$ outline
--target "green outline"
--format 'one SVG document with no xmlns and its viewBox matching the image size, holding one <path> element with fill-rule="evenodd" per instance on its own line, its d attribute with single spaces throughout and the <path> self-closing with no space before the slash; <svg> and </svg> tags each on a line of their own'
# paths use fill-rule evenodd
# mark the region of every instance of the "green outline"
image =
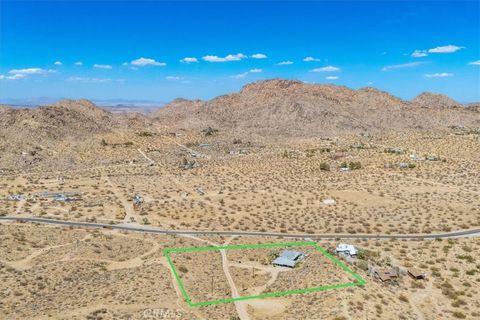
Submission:
<svg viewBox="0 0 480 320">
<path fill-rule="evenodd" d="M 312 241 L 308 242 L 271 243 L 267 244 L 244 245 L 226 246 L 193 247 L 187 248 L 167 248 L 162 250 L 167 260 L 178 283 L 181 291 L 189 307 L 195 307 L 211 305 L 260 298 L 274 297 L 320 291 L 365 285 L 366 281 L 342 262 L 338 259 L 330 254 L 323 248 Z M 181 252 L 205 251 L 212 250 L 235 249 L 251 249 L 260 248 L 283 247 L 288 247 L 290 246 L 311 246 L 318 250 L 326 257 L 338 266 L 356 279 L 356 282 L 347 283 L 302 289 L 256 295 L 235 298 L 231 298 L 192 303 L 190 298 L 170 257 L 170 253 Z"/>
</svg>

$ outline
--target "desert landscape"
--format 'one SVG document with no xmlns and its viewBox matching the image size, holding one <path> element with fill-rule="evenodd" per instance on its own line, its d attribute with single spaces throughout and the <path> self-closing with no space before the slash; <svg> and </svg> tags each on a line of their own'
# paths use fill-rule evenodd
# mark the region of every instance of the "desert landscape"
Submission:
<svg viewBox="0 0 480 320">
<path fill-rule="evenodd" d="M 113 113 L 86 100 L 64 100 L 52 105 L 26 109 L 0 106 L 0 319 L 412 319 L 473 319 L 480 316 L 480 237 L 480 115 L 477 104 L 463 105 L 444 95 L 424 93 L 409 102 L 371 87 L 355 90 L 341 86 L 308 84 L 298 81 L 275 79 L 248 84 L 238 92 L 205 101 L 178 99 L 152 112 Z M 163 250 L 181 247 L 230 246 L 293 242 L 313 241 L 366 281 L 363 285 L 191 307 Z M 222 250 L 176 253 L 171 259 L 193 302 L 212 301 L 303 289 L 357 281 L 316 250 L 299 246 L 293 248 L 306 256 L 292 268 L 272 264 L 285 248 Z M 352 245 L 356 251 L 351 255 L 339 251 L 338 244 Z"/>
</svg>

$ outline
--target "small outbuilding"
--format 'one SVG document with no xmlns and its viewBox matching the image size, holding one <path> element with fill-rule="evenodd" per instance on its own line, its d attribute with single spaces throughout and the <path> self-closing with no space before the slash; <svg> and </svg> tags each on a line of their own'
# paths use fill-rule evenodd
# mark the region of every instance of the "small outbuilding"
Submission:
<svg viewBox="0 0 480 320">
<path fill-rule="evenodd" d="M 336 204 L 336 201 L 335 200 L 331 198 L 326 198 L 328 199 L 324 199 L 323 202 L 322 200 L 323 204 L 330 205 Z"/>
<path fill-rule="evenodd" d="M 341 243 L 343 244 L 338 244 L 336 248 L 336 253 L 339 254 L 347 254 L 351 256 L 355 256 L 358 254 L 358 250 L 352 245 L 348 244 L 345 244 Z"/>
<path fill-rule="evenodd" d="M 280 266 L 293 268 L 300 261 L 302 260 L 307 256 L 303 253 L 298 251 L 285 250 L 271 263 L 275 266 Z"/>
<path fill-rule="evenodd" d="M 397 278 L 398 276 L 397 272 L 393 269 L 378 269 L 380 270 L 375 270 L 375 274 L 376 278 L 380 280 L 382 282 L 388 282 L 392 280 Z"/>
<path fill-rule="evenodd" d="M 424 272 L 422 272 L 419 270 L 414 268 L 410 268 L 409 270 L 408 268 L 408 275 L 414 279 L 417 280 L 425 279 L 427 276 L 428 275 Z"/>
</svg>

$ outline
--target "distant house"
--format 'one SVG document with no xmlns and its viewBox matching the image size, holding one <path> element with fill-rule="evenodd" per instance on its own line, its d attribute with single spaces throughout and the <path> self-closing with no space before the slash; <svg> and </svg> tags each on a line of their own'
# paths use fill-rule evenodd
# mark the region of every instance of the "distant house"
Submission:
<svg viewBox="0 0 480 320">
<path fill-rule="evenodd" d="M 421 157 L 415 154 L 412 154 L 409 156 L 410 160 L 415 161 L 423 161 L 426 159 L 423 157 Z"/>
<path fill-rule="evenodd" d="M 138 195 L 135 195 L 133 199 L 134 205 L 139 205 L 143 203 L 144 201 L 144 200 L 141 196 L 137 194 Z"/>
<path fill-rule="evenodd" d="M 409 270 L 408 268 L 408 275 L 414 279 L 416 280 L 425 279 L 427 276 L 428 275 L 424 272 L 419 271 L 419 270 L 414 268 L 410 268 Z"/>
<path fill-rule="evenodd" d="M 429 155 L 427 158 L 428 161 L 439 161 L 440 159 L 438 156 L 434 155 Z"/>
<path fill-rule="evenodd" d="M 326 199 L 325 199 L 322 201 L 324 205 L 325 204 L 329 205 L 336 204 L 336 201 L 334 199 L 328 198 Z"/>
<path fill-rule="evenodd" d="M 358 254 L 358 250 L 352 245 L 348 244 L 338 244 L 336 248 L 336 253 L 339 254 L 347 254 L 351 256 L 355 256 Z"/>
<path fill-rule="evenodd" d="M 24 195 L 20 194 L 12 194 L 8 196 L 8 200 L 19 201 L 23 200 L 25 199 Z"/>
<path fill-rule="evenodd" d="M 347 172 L 351 170 L 347 167 L 341 167 L 340 170 L 340 172 Z"/>
<path fill-rule="evenodd" d="M 271 263 L 275 266 L 280 266 L 293 268 L 300 261 L 302 260 L 307 256 L 303 253 L 298 251 L 285 250 Z"/>
<path fill-rule="evenodd" d="M 397 278 L 398 276 L 397 272 L 393 269 L 377 269 L 379 270 L 375 270 L 375 277 L 382 282 L 388 282 Z"/>
</svg>

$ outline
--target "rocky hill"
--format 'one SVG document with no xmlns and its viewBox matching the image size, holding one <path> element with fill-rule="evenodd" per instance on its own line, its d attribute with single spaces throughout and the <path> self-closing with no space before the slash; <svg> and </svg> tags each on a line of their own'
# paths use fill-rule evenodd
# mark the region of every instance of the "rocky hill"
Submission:
<svg viewBox="0 0 480 320">
<path fill-rule="evenodd" d="M 46 138 L 57 139 L 69 136 L 74 136 L 81 137 L 92 133 L 109 130 L 118 123 L 111 113 L 105 111 L 97 107 L 92 103 L 86 100 L 65 100 L 52 105 L 44 107 L 29 109 L 0 108 L 0 131 L 21 136 L 25 139 L 33 139 Z"/>
<path fill-rule="evenodd" d="M 425 92 L 412 99 L 412 103 L 418 105 L 422 107 L 429 108 L 435 107 L 448 108 L 461 107 L 461 104 L 447 96 L 442 94 L 438 94 Z"/>
<path fill-rule="evenodd" d="M 461 108 L 444 108 L 460 105 L 446 96 L 425 93 L 411 101 L 404 101 L 387 93 L 370 87 L 354 90 L 341 86 L 308 84 L 298 81 L 275 79 L 256 82 L 243 87 L 240 92 L 218 97 L 209 101 L 175 100 L 152 115 L 156 120 L 181 127 L 198 129 L 207 126 L 214 126 L 219 129 L 252 132 L 264 134 L 310 136 L 319 135 L 330 135 L 353 132 L 443 128 L 449 125 L 480 125 L 480 118 Z"/>
</svg>

